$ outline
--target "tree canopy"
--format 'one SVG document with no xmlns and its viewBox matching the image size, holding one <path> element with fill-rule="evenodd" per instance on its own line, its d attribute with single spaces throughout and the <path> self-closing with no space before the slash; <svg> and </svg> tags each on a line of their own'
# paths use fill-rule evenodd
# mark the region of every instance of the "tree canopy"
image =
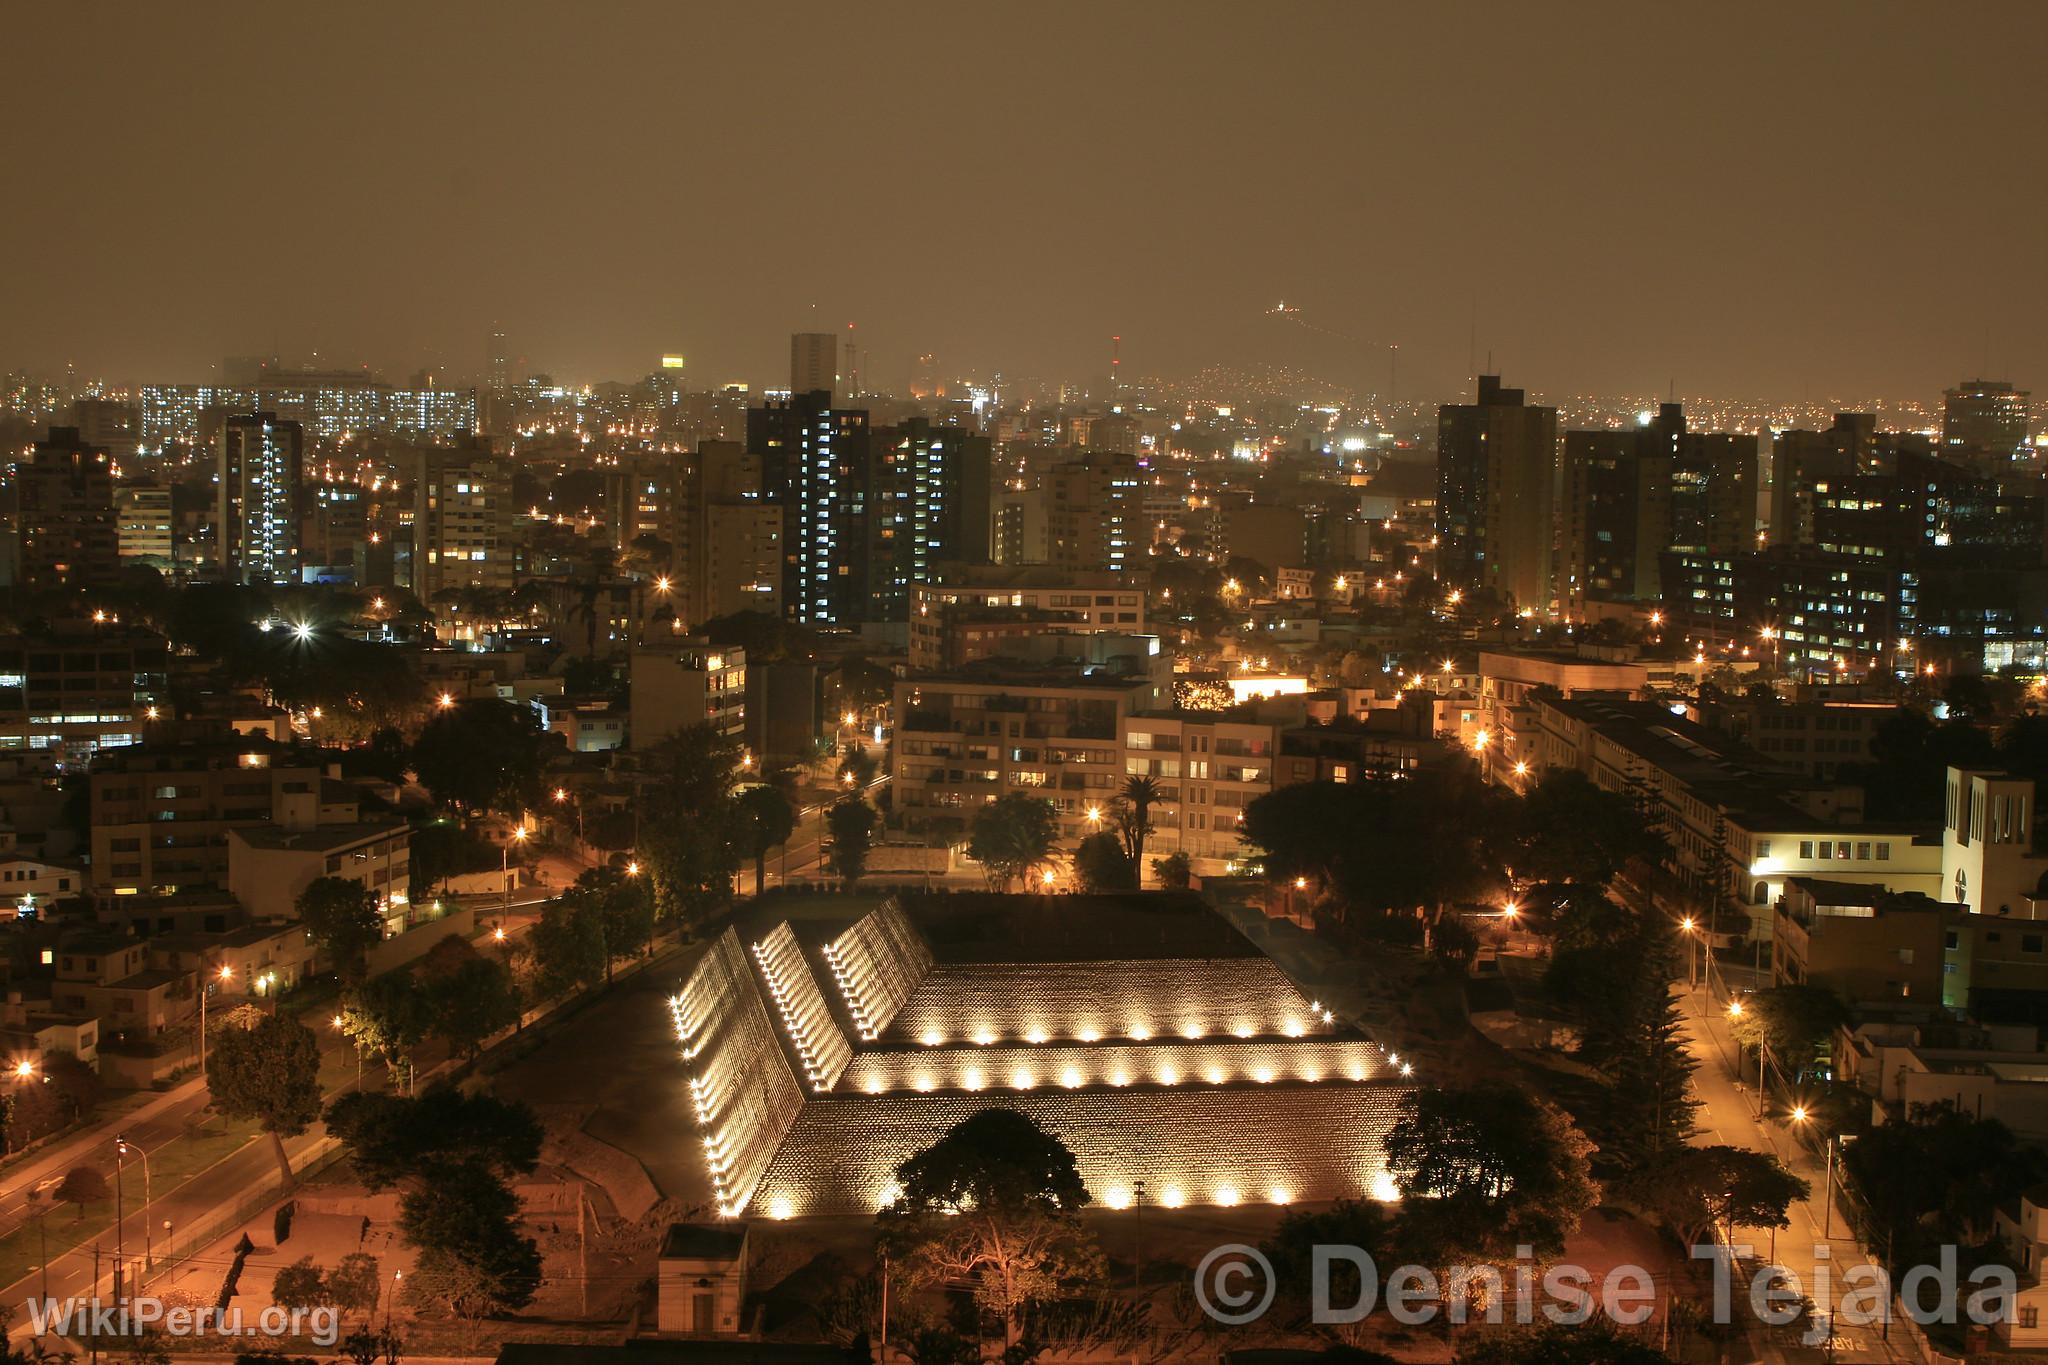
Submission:
<svg viewBox="0 0 2048 1365">
<path fill-rule="evenodd" d="M 294 1179 L 284 1139 L 302 1134 L 320 1117 L 319 1044 L 313 1033 L 289 1014 L 267 1015 L 251 1029 L 225 1028 L 214 1041 L 208 1061 L 207 1082 L 214 1106 L 227 1117 L 254 1121 L 270 1139 L 283 1180 L 288 1187 Z"/>
<path fill-rule="evenodd" d="M 383 940 L 384 924 L 375 895 L 364 882 L 336 876 L 321 876 L 311 881 L 295 900 L 296 913 L 314 940 L 345 980 L 359 980 L 364 974 L 367 951 Z"/>
<path fill-rule="evenodd" d="M 1432 1226 L 1433 1240 L 1449 1253 L 1491 1258 L 1526 1242 L 1544 1255 L 1556 1255 L 1599 1195 L 1586 1160 L 1593 1146 L 1560 1110 L 1511 1083 L 1489 1082 L 1462 1089 L 1420 1088 L 1405 1096 L 1384 1144 L 1389 1171 L 1404 1199 L 1428 1200 L 1412 1212 Z"/>
<path fill-rule="evenodd" d="M 981 864 L 992 888 L 1005 889 L 1050 862 L 1058 834 L 1057 812 L 1049 800 L 1023 793 L 1009 793 L 981 807 L 974 815 L 969 832 L 968 855 Z"/>
<path fill-rule="evenodd" d="M 1018 1343 L 1025 1306 L 1101 1276 L 1101 1255 L 1077 1217 L 1089 1198 L 1069 1149 L 1015 1109 L 989 1108 L 971 1114 L 897 1167 L 898 1197 L 877 1216 L 883 1240 L 914 1279 L 926 1283 L 972 1282 L 978 1304 L 1004 1321 L 1008 1343 Z"/>
</svg>

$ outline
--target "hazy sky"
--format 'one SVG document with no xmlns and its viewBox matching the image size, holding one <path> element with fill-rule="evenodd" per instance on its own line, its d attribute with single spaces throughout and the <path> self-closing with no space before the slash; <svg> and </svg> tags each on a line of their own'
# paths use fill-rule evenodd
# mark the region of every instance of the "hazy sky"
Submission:
<svg viewBox="0 0 2048 1365">
<path fill-rule="evenodd" d="M 785 379 L 789 331 L 858 323 L 880 383 L 902 385 L 919 350 L 956 369 L 1092 380 L 1120 332 L 1128 371 L 1166 373 L 1265 360 L 1377 385 L 1398 342 L 1403 395 L 1455 393 L 1476 343 L 1515 384 L 1567 392 L 1921 397 L 1982 368 L 2048 392 L 2046 5 L 1234 3 L 437 3 L 15 3 L 6 6 L 0 137 L 9 192 L 0 228 L 0 367 L 77 368 L 118 381 L 203 378 L 224 355 L 270 352 L 403 374 L 425 363 L 476 373 L 496 318 L 529 368 L 579 380 L 644 374 L 664 349 L 687 353 L 693 383 Z M 1264 316 L 1283 297 L 1322 333 Z"/>
</svg>

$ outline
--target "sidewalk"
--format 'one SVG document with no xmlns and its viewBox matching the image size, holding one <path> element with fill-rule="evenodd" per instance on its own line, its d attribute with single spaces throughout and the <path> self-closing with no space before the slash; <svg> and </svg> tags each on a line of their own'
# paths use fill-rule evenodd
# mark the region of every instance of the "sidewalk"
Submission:
<svg viewBox="0 0 2048 1365">
<path fill-rule="evenodd" d="M 1797 1278 L 1800 1291 L 1813 1300 L 1817 1317 L 1840 1305 L 1851 1271 L 1877 1263 L 1857 1242 L 1840 1194 L 1839 1165 L 1831 1219 L 1826 1204 L 1826 1171 L 1823 1157 L 1807 1150 L 1777 1121 L 1756 1119 L 1756 1091 L 1734 1077 L 1738 1048 L 1711 996 L 1702 991 L 1681 992 L 1682 1022 L 1689 1052 L 1698 1063 L 1692 1081 L 1701 1101 L 1697 1144 L 1720 1144 L 1769 1153 L 1810 1183 L 1811 1194 L 1788 1209 L 1790 1226 L 1779 1230 L 1735 1228 L 1736 1246 L 1750 1248 L 1743 1258 L 1755 1267 L 1776 1263 Z M 1916 1360 L 1905 1335 L 1916 1330 L 1909 1321 L 1893 1321 L 1887 1342 L 1879 1324 L 1835 1326 L 1832 1355 L 1869 1360 Z M 1817 1292 L 1817 1267 L 1825 1270 L 1825 1296 Z M 1784 1337 L 1766 1340 L 1767 1349 L 1785 1344 Z M 1748 1282 L 1738 1271 L 1738 1285 Z"/>
</svg>

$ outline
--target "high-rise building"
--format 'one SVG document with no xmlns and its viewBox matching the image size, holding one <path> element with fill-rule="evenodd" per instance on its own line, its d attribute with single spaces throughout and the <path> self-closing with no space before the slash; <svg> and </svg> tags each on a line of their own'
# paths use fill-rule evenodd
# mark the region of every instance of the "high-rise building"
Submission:
<svg viewBox="0 0 2048 1365">
<path fill-rule="evenodd" d="M 932 580 L 941 563 L 991 563 L 992 511 L 990 501 L 992 449 L 988 438 L 914 417 L 895 428 L 881 430 L 875 437 L 876 490 L 871 521 L 872 620 L 899 621 L 907 619 L 909 585 Z"/>
<path fill-rule="evenodd" d="M 834 409 L 829 391 L 811 390 L 748 411 L 748 450 L 760 459 L 763 497 L 781 507 L 784 562 L 782 605 L 786 618 L 803 625 L 852 625 L 869 618 L 869 514 L 873 489 L 872 443 L 867 411 Z"/>
<path fill-rule="evenodd" d="M 762 496 L 761 458 L 734 441 L 702 441 L 688 468 L 683 506 L 686 527 L 683 582 L 679 599 L 686 621 L 694 628 L 709 619 L 744 611 L 781 613 L 784 570 L 782 535 L 784 506 Z"/>
<path fill-rule="evenodd" d="M 1569 612 L 1581 613 L 1589 601 L 1655 602 L 1660 596 L 1660 556 L 1672 541 L 1672 452 L 1655 427 L 1630 430 L 1565 432 L 1564 443 L 1566 494 L 1561 520 L 1559 593 Z"/>
<path fill-rule="evenodd" d="M 76 427 L 51 427 L 47 437 L 34 445 L 29 461 L 15 466 L 12 480 L 15 524 L 19 547 L 19 582 L 34 590 L 63 590 L 108 585 L 118 576 L 118 534 L 114 506 L 112 462 L 107 450 L 84 443 Z"/>
<path fill-rule="evenodd" d="M 1129 455 L 1095 452 L 1080 460 L 1054 466 L 1046 480 L 1048 562 L 1055 569 L 1071 572 L 1128 572 L 1140 567 L 1141 543 L 1138 539 L 1143 522 L 1137 463 Z"/>
<path fill-rule="evenodd" d="M 173 492 L 167 487 L 124 483 L 115 492 L 118 555 L 123 565 L 135 564 L 155 569 L 167 575 L 174 572 Z"/>
<path fill-rule="evenodd" d="M 1522 390 L 1502 388 L 1498 376 L 1481 375 L 1475 403 L 1439 406 L 1438 493 L 1439 574 L 1452 583 L 1491 590 L 1513 605 L 1542 612 L 1557 596 L 1553 579 L 1554 513 L 1559 473 L 1556 409 L 1527 405 Z"/>
<path fill-rule="evenodd" d="M 792 397 L 814 392 L 837 395 L 839 385 L 839 337 L 837 333 L 793 333 L 791 341 L 790 390 Z"/>
<path fill-rule="evenodd" d="M 103 399 L 80 398 L 74 402 L 74 418 L 82 440 L 88 445 L 107 450 L 117 459 L 135 453 L 141 442 L 141 409 L 139 404 Z"/>
<path fill-rule="evenodd" d="M 1993 473 L 2026 455 L 2030 427 L 2029 392 L 2016 390 L 2010 382 L 1974 379 L 1945 390 L 1941 447 L 1944 456 Z"/>
<path fill-rule="evenodd" d="M 1775 434 L 1771 454 L 1771 480 L 1768 543 L 1775 546 L 1793 546 L 1813 543 L 1813 493 L 1816 486 L 1856 475 L 1867 466 L 1875 434 L 1875 415 L 1863 413 L 1838 413 L 1829 429 L 1819 432 L 1791 428 Z"/>
<path fill-rule="evenodd" d="M 304 485 L 304 436 L 300 424 L 279 419 L 273 411 L 231 415 L 225 422 L 220 436 L 216 522 L 217 550 L 222 578 L 232 582 L 278 584 L 298 581 L 300 568 L 301 492 Z"/>
<path fill-rule="evenodd" d="M 472 439 L 454 446 L 423 449 L 415 455 L 411 590 L 424 602 L 444 589 L 472 587 L 508 590 L 514 585 L 514 556 L 510 533 L 512 514 L 512 478 L 506 462 L 493 456 L 488 442 Z"/>
</svg>

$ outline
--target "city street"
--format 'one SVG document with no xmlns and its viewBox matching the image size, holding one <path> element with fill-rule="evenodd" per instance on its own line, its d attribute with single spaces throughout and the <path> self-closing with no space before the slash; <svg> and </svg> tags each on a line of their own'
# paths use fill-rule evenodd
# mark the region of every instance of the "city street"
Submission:
<svg viewBox="0 0 2048 1365">
<path fill-rule="evenodd" d="M 1778 1264 L 1797 1277 L 1801 1291 L 1814 1299 L 1817 1316 L 1841 1298 L 1843 1283 L 1855 1267 L 1873 1264 L 1872 1258 L 1856 1242 L 1837 1190 L 1831 1225 L 1824 1212 L 1825 1166 L 1775 1120 L 1757 1121 L 1755 1089 L 1735 1079 L 1736 1046 L 1719 1003 L 1704 990 L 1683 993 L 1683 1026 L 1688 1050 L 1698 1064 L 1692 1078 L 1701 1103 L 1696 1144 L 1720 1144 L 1771 1153 L 1811 1184 L 1811 1195 L 1789 1209 L 1790 1227 L 1776 1230 L 1736 1228 L 1736 1244 L 1754 1247 L 1748 1258 L 1759 1264 Z M 1838 1325 L 1831 1347 L 1835 1355 L 1869 1359 L 1916 1359 L 1906 1335 L 1916 1330 L 1904 1321 L 1892 1324 L 1888 1342 L 1877 1326 Z M 1827 1301 L 1815 1293 L 1817 1263 L 1826 1265 Z"/>
</svg>

